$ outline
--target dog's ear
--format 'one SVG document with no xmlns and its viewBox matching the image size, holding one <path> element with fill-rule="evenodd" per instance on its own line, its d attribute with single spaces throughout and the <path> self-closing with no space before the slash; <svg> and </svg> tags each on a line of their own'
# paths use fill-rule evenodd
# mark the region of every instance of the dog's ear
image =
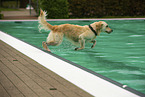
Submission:
<svg viewBox="0 0 145 97">
<path fill-rule="evenodd" d="M 96 28 L 97 30 L 101 30 L 101 29 L 103 25 L 103 23 L 101 21 L 96 24 Z"/>
<path fill-rule="evenodd" d="M 96 29 L 98 36 L 100 35 L 102 26 L 103 26 L 102 22 L 101 21 L 96 24 Z"/>
</svg>

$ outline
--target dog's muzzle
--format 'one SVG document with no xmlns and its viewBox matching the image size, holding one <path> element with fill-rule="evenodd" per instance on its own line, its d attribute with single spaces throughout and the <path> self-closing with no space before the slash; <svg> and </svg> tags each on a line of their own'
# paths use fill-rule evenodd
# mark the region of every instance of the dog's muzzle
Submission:
<svg viewBox="0 0 145 97">
<path fill-rule="evenodd" d="M 113 32 L 112 28 L 110 31 L 107 31 L 105 32 L 109 34 Z"/>
</svg>

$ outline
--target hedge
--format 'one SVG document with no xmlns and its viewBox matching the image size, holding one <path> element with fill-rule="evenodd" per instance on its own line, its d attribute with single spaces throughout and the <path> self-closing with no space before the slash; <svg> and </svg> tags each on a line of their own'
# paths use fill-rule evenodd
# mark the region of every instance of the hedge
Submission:
<svg viewBox="0 0 145 97">
<path fill-rule="evenodd" d="M 3 19 L 4 15 L 3 17 L 3 14 L 1 14 L 1 9 L 0 11 L 0 19 Z"/>
<path fill-rule="evenodd" d="M 39 0 L 40 6 L 40 8 L 46 11 L 47 11 L 47 18 L 51 18 L 55 19 L 60 18 L 68 18 L 69 17 L 68 12 L 68 1 L 66 0 Z"/>
<path fill-rule="evenodd" d="M 47 11 L 47 18 L 54 18 L 52 19 L 59 18 L 94 18 L 110 16 L 120 16 L 118 17 L 125 16 L 134 16 L 132 17 L 139 16 L 145 16 L 145 1 L 143 0 L 39 0 L 39 7 Z M 38 0 L 32 0 L 36 2 Z"/>
<path fill-rule="evenodd" d="M 69 9 L 71 13 L 71 17 L 81 17 L 79 18 L 86 17 L 95 17 L 112 16 L 144 16 L 145 14 L 145 1 L 143 0 L 68 0 L 69 2 Z"/>
</svg>

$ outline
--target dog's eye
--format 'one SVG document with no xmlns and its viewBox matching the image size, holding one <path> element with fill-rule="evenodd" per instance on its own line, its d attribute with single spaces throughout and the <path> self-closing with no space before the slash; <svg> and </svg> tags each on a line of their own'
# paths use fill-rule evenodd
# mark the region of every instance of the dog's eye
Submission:
<svg viewBox="0 0 145 97">
<path fill-rule="evenodd" d="M 108 25 L 105 27 L 110 27 Z"/>
</svg>

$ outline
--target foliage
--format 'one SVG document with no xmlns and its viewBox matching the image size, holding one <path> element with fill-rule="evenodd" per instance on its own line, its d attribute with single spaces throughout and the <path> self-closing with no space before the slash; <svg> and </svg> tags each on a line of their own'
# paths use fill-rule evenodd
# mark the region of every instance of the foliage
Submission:
<svg viewBox="0 0 145 97">
<path fill-rule="evenodd" d="M 3 0 L 3 2 L 1 1 L 0 3 L 3 3 L 1 4 L 0 5 L 1 7 L 8 8 L 18 8 L 18 5 L 16 1 L 14 0 L 8 0 L 10 1 L 6 0 Z M 18 3 L 19 3 L 19 2 L 18 1 Z"/>
<path fill-rule="evenodd" d="M 0 19 L 2 19 L 3 18 L 3 14 L 1 14 L 1 9 L 0 12 Z"/>
<path fill-rule="evenodd" d="M 52 19 L 59 18 L 68 18 L 68 1 L 66 0 L 41 0 L 39 1 L 40 5 L 40 8 L 46 11 L 47 11 L 47 17 L 50 18 L 54 18 Z"/>
<path fill-rule="evenodd" d="M 69 8 L 71 15 L 71 17 L 95 17 L 112 16 L 144 16 L 145 14 L 145 1 L 143 0 L 68 0 L 69 2 Z"/>
</svg>

